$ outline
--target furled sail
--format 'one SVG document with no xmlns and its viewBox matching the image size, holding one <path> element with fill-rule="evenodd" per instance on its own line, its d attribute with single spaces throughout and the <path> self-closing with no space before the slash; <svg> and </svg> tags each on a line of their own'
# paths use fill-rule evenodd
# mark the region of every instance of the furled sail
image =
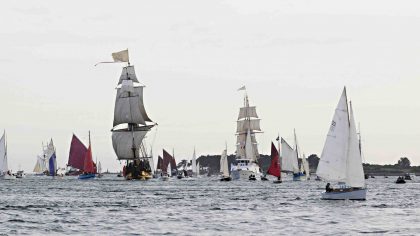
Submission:
<svg viewBox="0 0 420 236">
<path fill-rule="evenodd" d="M 326 180 L 344 182 L 346 181 L 347 168 L 346 168 L 348 148 L 349 132 L 349 120 L 347 102 L 347 97 L 345 87 L 335 111 L 324 146 L 320 159 L 317 170 L 317 175 L 322 178 Z"/>
<path fill-rule="evenodd" d="M 123 159 L 130 160 L 134 159 L 139 158 L 140 155 L 139 150 L 141 143 L 147 132 L 148 131 L 130 131 L 122 130 L 124 131 L 117 130 L 112 132 L 112 141 L 114 150 L 118 158 L 119 159 Z"/>
<path fill-rule="evenodd" d="M 288 172 L 292 172 L 296 173 L 299 172 L 298 162 L 297 157 L 297 155 L 294 149 L 282 138 L 281 139 L 281 152 L 282 160 L 281 167 L 282 165 L 282 170 Z"/>
<path fill-rule="evenodd" d="M 365 181 L 361 154 L 359 146 L 359 140 L 357 134 L 355 121 L 352 106 L 350 101 L 350 119 L 349 142 L 348 150 L 347 165 L 347 169 L 346 173 L 347 177 L 346 184 L 353 187 L 365 187 Z"/>
</svg>

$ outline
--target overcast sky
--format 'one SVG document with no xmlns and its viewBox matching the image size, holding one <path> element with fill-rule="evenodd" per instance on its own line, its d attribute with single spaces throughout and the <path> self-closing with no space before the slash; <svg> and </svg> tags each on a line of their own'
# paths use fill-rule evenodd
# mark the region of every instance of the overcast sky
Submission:
<svg viewBox="0 0 420 236">
<path fill-rule="evenodd" d="M 195 145 L 198 154 L 220 154 L 227 141 L 229 154 L 235 151 L 235 121 L 243 101 L 243 93 L 236 90 L 246 84 L 251 105 L 256 105 L 264 133 L 258 136 L 260 153 L 269 154 L 271 140 L 275 140 L 278 133 L 291 143 L 295 127 L 301 148 L 306 154 L 321 154 L 327 132 L 338 100 L 345 84 L 354 109 L 356 121 L 361 123 L 364 158 L 368 163 L 394 163 L 402 156 L 408 156 L 413 163 L 420 166 L 420 1 L 363 0 L 341 1 L 296 1 L 215 1 L 42 1 L 3 1 L 0 10 L 0 128 L 6 130 L 8 137 L 9 165 L 14 171 L 20 166 L 27 171 L 32 171 L 43 142 L 52 137 L 56 145 L 59 166 L 64 166 L 67 161 L 71 137 L 73 132 L 87 144 L 88 130 L 92 132 L 93 156 L 100 159 L 105 169 L 115 170 L 120 167 L 112 148 L 111 133 L 116 86 L 123 64 L 106 64 L 94 67 L 97 62 L 111 59 L 110 53 L 128 48 L 140 80 L 145 86 L 145 105 L 150 117 L 160 125 L 148 135 L 149 146 L 154 138 L 153 150 L 155 155 L 162 153 L 162 147 L 171 152 L 174 148 L 176 158 L 191 157 Z"/>
</svg>

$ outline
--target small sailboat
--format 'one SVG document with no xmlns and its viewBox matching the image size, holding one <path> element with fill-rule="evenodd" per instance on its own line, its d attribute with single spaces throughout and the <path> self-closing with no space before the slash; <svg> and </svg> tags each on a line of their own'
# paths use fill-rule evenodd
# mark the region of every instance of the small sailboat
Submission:
<svg viewBox="0 0 420 236">
<path fill-rule="evenodd" d="M 194 149 L 191 163 L 192 169 L 192 177 L 197 177 L 197 166 L 196 153 L 195 146 Z"/>
<path fill-rule="evenodd" d="M 168 180 L 171 175 L 172 177 L 172 173 L 174 169 L 175 172 L 177 167 L 172 167 L 174 158 L 164 149 L 163 148 L 163 153 L 162 170 L 162 180 L 166 181 L 167 180 Z"/>
<path fill-rule="evenodd" d="M 84 160 L 83 173 L 79 175 L 78 179 L 88 179 L 95 178 L 96 171 L 92 157 L 91 143 L 90 134 L 90 130 L 89 132 L 89 146 L 85 155 Z"/>
<path fill-rule="evenodd" d="M 4 130 L 4 133 L 1 138 L 0 141 L 0 177 L 7 180 L 10 179 L 14 179 L 16 178 L 11 172 L 8 168 L 8 162 L 7 149 L 6 134 Z"/>
<path fill-rule="evenodd" d="M 255 106 L 250 106 L 248 96 L 245 91 L 244 100 L 244 106 L 240 108 L 240 109 L 237 121 L 237 129 L 236 133 L 237 137 L 236 148 L 236 163 L 232 166 L 231 170 L 232 179 L 236 180 L 240 179 L 244 179 L 255 180 L 257 176 L 261 176 L 260 168 L 258 164 L 258 159 L 260 155 L 258 151 L 258 144 L 255 135 L 261 132 L 260 124 L 260 120 L 257 115 Z M 238 90 L 245 90 L 245 86 L 244 86 Z"/>
<path fill-rule="evenodd" d="M 406 183 L 405 178 L 406 177 L 400 176 L 399 176 L 396 181 L 395 183 L 398 184 L 405 184 Z"/>
<path fill-rule="evenodd" d="M 367 191 L 365 181 L 361 155 L 352 106 L 351 101 L 349 110 L 346 90 L 345 86 L 334 114 L 321 156 L 317 170 L 317 175 L 327 181 L 338 181 L 338 188 L 331 188 L 329 182 L 326 187 L 326 192 L 322 193 L 322 199 L 335 200 L 365 200 Z"/>
<path fill-rule="evenodd" d="M 102 178 L 103 176 L 101 162 L 100 161 L 96 162 L 98 163 L 97 166 L 97 176 L 98 178 Z"/>
<path fill-rule="evenodd" d="M 230 181 L 232 179 L 229 174 L 228 163 L 227 154 L 227 150 L 225 149 L 222 153 L 220 161 L 220 167 L 221 177 L 220 181 Z"/>
<path fill-rule="evenodd" d="M 270 166 L 267 172 L 269 174 L 273 176 L 277 177 L 277 180 L 273 181 L 273 183 L 282 183 L 281 174 L 281 169 L 279 157 L 279 153 L 273 143 L 271 143 L 271 161 Z"/>
<path fill-rule="evenodd" d="M 56 151 L 53 142 L 52 138 L 50 142 L 47 146 L 47 154 L 48 166 L 48 170 L 49 176 L 57 176 L 57 166 L 56 155 Z"/>
</svg>

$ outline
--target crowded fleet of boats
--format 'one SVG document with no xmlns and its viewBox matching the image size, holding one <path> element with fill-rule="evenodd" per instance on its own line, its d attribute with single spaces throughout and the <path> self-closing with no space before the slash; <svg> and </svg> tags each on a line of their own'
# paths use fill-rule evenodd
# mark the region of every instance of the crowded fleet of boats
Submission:
<svg viewBox="0 0 420 236">
<path fill-rule="evenodd" d="M 117 84 L 114 111 L 113 125 L 111 130 L 112 144 L 117 159 L 124 162 L 122 176 L 128 180 L 148 180 L 153 178 L 168 181 L 171 177 L 184 178 L 200 178 L 200 164 L 197 160 L 195 147 L 191 160 L 184 160 L 176 164 L 174 151 L 170 155 L 164 148 L 162 155 L 157 157 L 157 165 L 154 169 L 152 153 L 147 150 L 145 141 L 147 133 L 157 125 L 149 117 L 145 109 L 143 97 L 144 86 L 139 81 L 133 65 L 130 65 L 128 50 L 111 54 L 115 62 L 124 62 L 128 65 L 123 67 Z M 295 129 L 293 132 L 294 144 L 290 145 L 285 138 L 277 136 L 277 146 L 272 142 L 269 168 L 264 172 L 259 162 L 260 157 L 256 135 L 262 133 L 259 116 L 257 115 L 256 106 L 251 106 L 245 85 L 238 90 L 244 92 L 244 104 L 240 107 L 237 120 L 235 157 L 229 160 L 226 145 L 220 157 L 220 181 L 243 180 L 268 180 L 267 175 L 275 177 L 273 183 L 283 183 L 282 174 L 293 176 L 292 181 L 303 181 L 310 180 L 310 171 L 308 162 L 299 145 Z M 348 101 L 346 88 L 344 88 L 330 125 L 318 167 L 316 172 L 317 180 L 322 179 L 328 182 L 326 191 L 321 194 L 321 198 L 337 200 L 344 199 L 365 200 L 367 191 L 362 164 L 360 139 L 356 130 L 354 114 L 352 104 Z M 102 176 L 101 166 L 99 161 L 93 162 L 90 132 L 87 147 L 74 133 L 71 140 L 70 149 L 65 175 L 75 176 L 82 180 L 91 179 Z M 36 176 L 63 176 L 63 169 L 57 168 L 56 150 L 52 138 L 42 149 L 41 154 L 36 156 L 36 161 L 33 172 Z M 0 140 L 0 177 L 6 179 L 23 178 L 23 171 L 19 174 L 12 174 L 8 167 L 6 134 L 5 130 Z"/>
</svg>

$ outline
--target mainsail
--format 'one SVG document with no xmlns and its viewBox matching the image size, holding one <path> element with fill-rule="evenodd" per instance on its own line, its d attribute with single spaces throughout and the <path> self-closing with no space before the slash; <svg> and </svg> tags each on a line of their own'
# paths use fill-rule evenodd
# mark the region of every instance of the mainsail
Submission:
<svg viewBox="0 0 420 236">
<path fill-rule="evenodd" d="M 350 105 L 350 115 L 349 113 L 346 90 L 346 87 L 344 89 L 334 114 L 321 156 L 317 171 L 317 175 L 326 180 L 342 182 L 352 187 L 364 187 L 365 184 L 362 163 L 357 135 L 352 107 Z"/>
<path fill-rule="evenodd" d="M 192 160 L 192 171 L 193 175 L 196 175 L 197 173 L 196 156 L 196 152 L 194 147 L 194 150 Z"/>
<path fill-rule="evenodd" d="M 222 153 L 220 160 L 220 171 L 223 177 L 229 177 L 228 161 L 227 156 L 227 150 L 225 149 Z"/>
<path fill-rule="evenodd" d="M 283 171 L 296 173 L 299 172 L 298 161 L 296 153 L 294 149 L 282 138 L 281 139 L 281 143 L 282 163 L 281 163 Z"/>
<path fill-rule="evenodd" d="M 276 148 L 272 142 L 271 145 L 271 163 L 269 168 L 267 172 L 268 174 L 278 177 L 282 176 L 281 175 L 281 169 L 279 159 L 279 154 Z"/>
<path fill-rule="evenodd" d="M 5 131 L 4 133 L 0 140 L 0 175 L 2 175 L 8 172 L 7 152 L 6 137 Z"/>
<path fill-rule="evenodd" d="M 147 124 L 147 122 L 152 122 L 152 121 L 147 114 L 144 106 L 143 91 L 144 86 L 140 85 L 133 66 L 129 65 L 123 68 L 117 87 L 117 93 L 115 102 L 114 115 L 112 134 L 112 141 L 114 150 L 119 160 L 133 160 L 147 157 L 147 153 L 143 144 L 143 140 L 148 132 L 155 124 Z"/>
<path fill-rule="evenodd" d="M 84 166 L 86 154 L 88 150 L 84 144 L 73 134 L 69 155 L 68 166 L 69 166 L 82 170 L 84 169 Z"/>
<path fill-rule="evenodd" d="M 237 140 L 236 147 L 237 145 L 236 154 L 237 158 L 245 159 L 249 159 L 256 163 L 259 156 L 258 145 L 255 136 L 257 132 L 261 131 L 260 124 L 260 120 L 257 115 L 255 106 L 249 106 L 248 94 L 245 94 L 244 103 L 244 107 L 241 107 L 239 113 L 237 123 L 237 131 L 236 129 Z"/>
</svg>

